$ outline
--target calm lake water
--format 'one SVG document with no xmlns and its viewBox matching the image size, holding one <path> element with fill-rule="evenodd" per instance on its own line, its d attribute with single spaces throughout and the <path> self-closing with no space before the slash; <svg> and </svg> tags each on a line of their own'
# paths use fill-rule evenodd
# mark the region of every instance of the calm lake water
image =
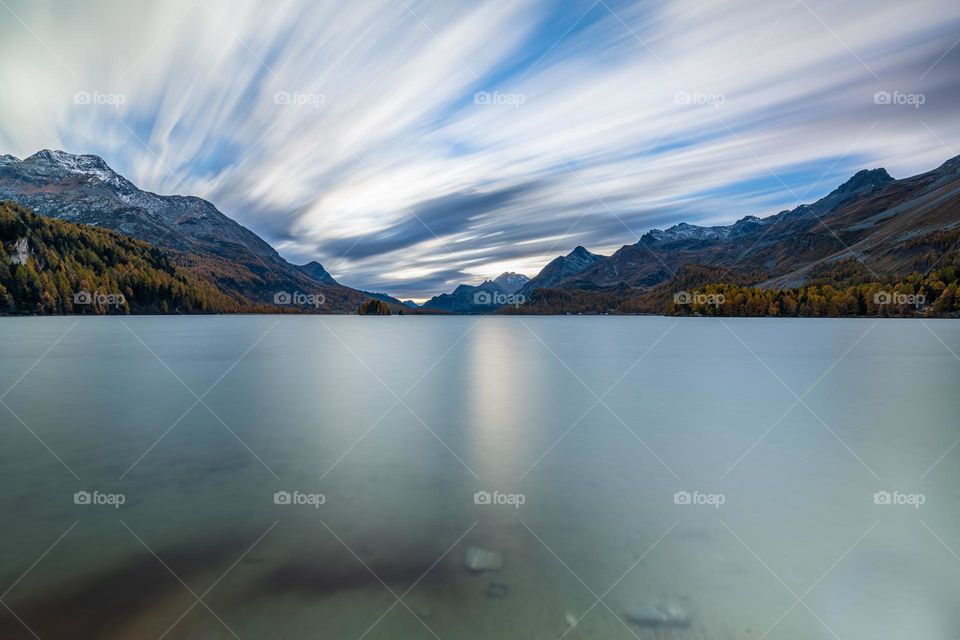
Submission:
<svg viewBox="0 0 960 640">
<path fill-rule="evenodd" d="M 2 532 L 0 637 L 58 639 L 483 639 L 630 638 L 954 640 L 960 635 L 960 447 L 960 322 L 906 320 L 680 319 L 644 317 L 252 317 L 0 318 L 0 528 Z M 658 630 L 626 619 L 660 604 L 689 616 L 687 628 Z M 501 570 L 471 574 L 463 565 L 470 546 L 502 554 Z"/>
</svg>

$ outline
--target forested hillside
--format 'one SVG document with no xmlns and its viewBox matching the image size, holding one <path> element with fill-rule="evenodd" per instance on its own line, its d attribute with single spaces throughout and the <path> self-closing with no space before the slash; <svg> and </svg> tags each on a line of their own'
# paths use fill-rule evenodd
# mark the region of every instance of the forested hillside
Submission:
<svg viewBox="0 0 960 640">
<path fill-rule="evenodd" d="M 245 310 L 240 303 L 220 292 L 211 284 L 172 264 L 161 250 L 117 232 L 36 215 L 24 207 L 8 202 L 0 202 L 0 314 L 91 314 L 236 312 Z"/>
<path fill-rule="evenodd" d="M 777 288 L 750 286 L 760 277 L 756 274 L 736 274 L 717 267 L 686 265 L 669 281 L 646 290 L 623 287 L 600 289 L 536 289 L 529 303 L 517 309 L 503 307 L 502 313 L 560 314 L 567 313 L 612 313 L 720 316 L 824 317 L 863 316 L 890 317 L 953 317 L 960 314 L 960 251 L 950 249 L 960 243 L 960 230 L 938 233 L 918 241 L 913 273 L 902 277 L 873 277 L 858 260 L 852 258 L 812 271 L 807 286 L 792 288 Z"/>
<path fill-rule="evenodd" d="M 57 150 L 45 149 L 23 160 L 10 156 L 0 157 L 0 200 L 8 200 L 29 208 L 32 212 L 69 222 L 118 231 L 163 250 L 175 267 L 195 275 L 247 309 L 260 308 L 273 313 L 352 313 L 370 296 L 340 284 L 319 264 L 303 269 L 289 263 L 265 241 L 218 210 L 212 203 L 194 196 L 164 196 L 142 190 L 112 169 L 102 158 L 92 155 L 76 155 Z M 321 306 L 275 305 L 275 296 L 297 292 L 323 298 Z"/>
</svg>

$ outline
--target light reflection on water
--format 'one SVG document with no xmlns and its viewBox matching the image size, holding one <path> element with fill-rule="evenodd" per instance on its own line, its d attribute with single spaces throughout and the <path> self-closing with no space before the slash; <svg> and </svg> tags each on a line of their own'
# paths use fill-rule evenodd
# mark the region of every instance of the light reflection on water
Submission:
<svg viewBox="0 0 960 640">
<path fill-rule="evenodd" d="M 24 378 L 17 380 L 75 320 L 66 318 L 5 319 L 0 324 L 0 387 L 14 387 L 4 400 L 37 437 L 1 406 L 4 553 L 0 573 L 11 590 L 4 599 L 40 637 L 143 638 L 192 638 L 267 637 L 410 638 L 557 638 L 582 616 L 569 638 L 834 638 L 954 638 L 959 635 L 960 529 L 956 448 L 932 466 L 957 438 L 959 362 L 917 321 L 827 320 L 727 320 L 647 318 L 404 318 L 136 317 L 82 319 Z M 689 629 L 664 632 L 627 625 L 622 615 L 655 601 L 671 602 L 691 615 Z M 471 576 L 461 565 L 470 544 L 501 552 L 506 562 L 500 572 Z M 75 490 L 124 493 L 122 509 L 72 504 Z M 874 505 L 873 494 L 881 489 L 925 496 L 923 507 Z M 273 504 L 274 491 L 323 493 L 322 507 Z M 524 495 L 522 507 L 474 504 L 476 491 Z M 722 507 L 673 504 L 677 491 L 724 496 Z M 928 322 L 943 341 L 960 351 L 960 324 Z M 12 615 L 0 617 L 1 637 L 32 637 Z M 506 598 L 486 597 L 491 581 L 507 585 Z M 22 574 L 76 521 L 72 529 L 20 580 Z M 178 619 L 196 601 L 180 579 L 205 601 Z"/>
</svg>

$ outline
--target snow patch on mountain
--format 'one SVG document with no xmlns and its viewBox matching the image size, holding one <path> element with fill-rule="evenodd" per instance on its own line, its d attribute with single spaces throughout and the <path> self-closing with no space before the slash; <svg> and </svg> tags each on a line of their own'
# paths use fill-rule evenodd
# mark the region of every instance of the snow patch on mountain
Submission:
<svg viewBox="0 0 960 640">
<path fill-rule="evenodd" d="M 23 160 L 22 164 L 42 166 L 46 169 L 58 169 L 69 174 L 85 176 L 96 179 L 124 191 L 137 191 L 134 186 L 110 168 L 101 157 L 93 155 L 76 155 L 58 150 L 45 149 Z"/>
<path fill-rule="evenodd" d="M 507 293 L 514 293 L 523 287 L 530 279 L 530 278 L 522 274 L 514 272 L 504 272 L 492 281 L 497 284 Z"/>
<path fill-rule="evenodd" d="M 722 241 L 755 229 L 767 223 L 757 216 L 750 216 L 745 217 L 730 225 L 706 227 L 684 223 L 680 223 L 665 230 L 653 229 L 642 237 L 640 241 L 657 242 L 670 242 L 687 240 L 706 241 Z"/>
</svg>

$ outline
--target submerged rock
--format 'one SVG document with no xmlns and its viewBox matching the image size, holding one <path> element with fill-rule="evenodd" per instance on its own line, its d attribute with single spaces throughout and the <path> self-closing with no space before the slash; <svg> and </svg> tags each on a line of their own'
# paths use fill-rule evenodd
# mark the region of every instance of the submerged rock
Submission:
<svg viewBox="0 0 960 640">
<path fill-rule="evenodd" d="M 630 622 L 639 626 L 650 628 L 684 628 L 689 626 L 689 616 L 682 608 L 674 604 L 660 603 L 651 603 L 625 613 L 625 618 Z"/>
<path fill-rule="evenodd" d="M 423 604 L 414 607 L 413 610 L 416 616 L 424 620 L 429 619 L 433 616 L 433 611 L 430 605 Z"/>
<path fill-rule="evenodd" d="M 476 572 L 491 571 L 499 571 L 503 565 L 503 555 L 496 551 L 485 550 L 475 546 L 471 546 L 466 551 L 464 557 L 464 565 L 468 570 Z"/>
<path fill-rule="evenodd" d="M 499 599 L 505 598 L 508 594 L 509 588 L 506 584 L 495 582 L 489 585 L 486 591 L 486 595 L 488 598 Z"/>
</svg>

